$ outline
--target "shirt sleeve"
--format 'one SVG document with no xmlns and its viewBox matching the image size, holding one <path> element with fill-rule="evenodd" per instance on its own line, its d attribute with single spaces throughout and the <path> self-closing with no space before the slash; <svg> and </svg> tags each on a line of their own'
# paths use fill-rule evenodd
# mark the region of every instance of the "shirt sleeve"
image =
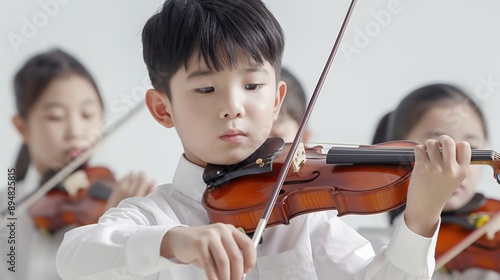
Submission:
<svg viewBox="0 0 500 280">
<path fill-rule="evenodd" d="M 99 220 L 97 224 L 80 227 L 67 232 L 57 254 L 56 264 L 58 272 L 63 279 L 133 279 L 143 277 L 178 264 L 160 256 L 160 246 L 163 236 L 169 229 L 182 225 L 168 214 L 168 209 L 164 211 L 149 197 L 136 197 L 127 199 L 121 202 L 118 208 L 113 208 L 107 211 Z M 162 209 L 166 209 L 163 204 Z"/>
<path fill-rule="evenodd" d="M 419 279 L 431 279 L 435 265 L 435 249 L 439 227 L 431 238 L 423 237 L 414 233 L 408 228 L 403 219 L 399 220 L 389 244 L 375 254 L 370 243 L 353 229 L 337 217 L 329 215 L 327 222 L 317 226 L 312 233 L 311 240 L 316 269 L 320 279 L 329 279 L 335 265 L 342 270 L 340 279 L 356 279 Z"/>
<path fill-rule="evenodd" d="M 439 225 L 431 238 L 427 238 L 414 233 L 407 226 L 403 218 L 399 220 L 392 238 L 387 247 L 382 249 L 358 274 L 356 279 L 388 279 L 392 278 L 397 279 L 431 279 L 435 266 L 435 250 L 439 229 Z"/>
</svg>

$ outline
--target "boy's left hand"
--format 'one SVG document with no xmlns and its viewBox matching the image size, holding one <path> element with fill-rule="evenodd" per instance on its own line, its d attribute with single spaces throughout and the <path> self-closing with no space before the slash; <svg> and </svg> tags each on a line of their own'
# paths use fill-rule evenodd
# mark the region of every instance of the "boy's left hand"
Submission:
<svg viewBox="0 0 500 280">
<path fill-rule="evenodd" d="M 450 137 L 446 135 L 442 135 L 437 139 L 429 139 L 422 145 L 415 146 L 415 163 L 410 183 L 408 189 L 406 210 L 404 215 L 405 221 L 409 229 L 415 233 L 427 237 L 431 237 L 435 232 L 440 215 L 447 201 L 454 191 L 467 176 L 471 159 L 471 150 L 469 142 L 459 142 L 455 144 L 454 140 Z"/>
</svg>

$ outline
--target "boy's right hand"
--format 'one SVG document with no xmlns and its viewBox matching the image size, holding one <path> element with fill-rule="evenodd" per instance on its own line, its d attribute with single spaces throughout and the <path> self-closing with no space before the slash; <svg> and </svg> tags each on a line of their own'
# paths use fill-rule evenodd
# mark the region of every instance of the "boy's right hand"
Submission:
<svg viewBox="0 0 500 280">
<path fill-rule="evenodd" d="M 168 259 L 175 258 L 180 262 L 193 264 L 204 270 L 208 279 L 226 279 L 241 280 L 244 274 L 248 272 L 256 263 L 256 250 L 250 238 L 238 230 L 233 226 L 220 223 L 195 227 L 176 227 L 169 230 L 164 236 L 161 245 L 160 255 Z"/>
</svg>

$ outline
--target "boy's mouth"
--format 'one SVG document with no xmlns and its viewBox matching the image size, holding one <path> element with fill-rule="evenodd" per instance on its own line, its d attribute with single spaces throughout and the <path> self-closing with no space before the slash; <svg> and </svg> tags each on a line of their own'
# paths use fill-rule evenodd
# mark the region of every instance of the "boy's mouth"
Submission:
<svg viewBox="0 0 500 280">
<path fill-rule="evenodd" d="M 222 140 L 229 143 L 239 143 L 243 141 L 246 136 L 247 135 L 243 132 L 239 130 L 228 130 L 230 131 L 226 131 L 220 138 Z"/>
</svg>

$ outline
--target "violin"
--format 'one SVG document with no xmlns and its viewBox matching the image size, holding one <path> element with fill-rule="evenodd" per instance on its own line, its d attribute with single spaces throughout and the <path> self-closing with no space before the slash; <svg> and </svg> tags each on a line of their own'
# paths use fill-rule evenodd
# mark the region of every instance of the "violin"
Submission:
<svg viewBox="0 0 500 280">
<path fill-rule="evenodd" d="M 451 250 L 464 239 L 471 235 L 472 232 L 485 224 L 496 213 L 500 212 L 500 200 L 488 199 L 481 194 L 476 194 L 472 200 L 465 207 L 470 208 L 470 204 L 474 206 L 470 211 L 456 211 L 452 213 L 443 213 L 436 248 L 436 259 L 438 259 Z M 447 271 L 458 271 L 462 272 L 470 268 L 478 268 L 500 272 L 500 267 L 497 262 L 500 258 L 500 234 L 494 231 L 491 237 L 483 235 L 476 240 L 444 265 Z"/>
<path fill-rule="evenodd" d="M 406 204 L 407 191 L 414 163 L 414 147 L 416 142 L 403 140 L 358 147 L 331 147 L 325 155 L 322 146 L 308 147 L 300 147 L 293 156 L 291 168 L 288 172 L 266 225 L 289 224 L 289 220 L 299 215 L 323 210 L 338 210 L 338 216 L 349 214 L 373 214 L 389 211 Z M 228 166 L 207 164 L 203 178 L 208 187 L 202 198 L 202 202 L 212 223 L 221 222 L 240 227 L 248 234 L 255 231 L 277 178 L 283 167 L 283 161 L 288 152 L 290 144 L 285 144 L 281 138 L 269 138 L 255 153 L 239 164 Z M 471 164 L 488 164 L 492 166 L 498 182 L 500 167 L 497 153 L 488 150 L 472 150 Z"/>
<path fill-rule="evenodd" d="M 90 167 L 85 165 L 78 169 L 61 182 L 30 206 L 28 210 L 37 228 L 43 230 L 53 233 L 68 225 L 73 225 L 80 226 L 95 223 L 105 210 L 108 197 L 109 197 L 116 182 L 115 177 L 109 169 L 104 167 Z M 42 182 L 52 177 L 54 172 L 52 171 L 44 175 Z"/>
</svg>

